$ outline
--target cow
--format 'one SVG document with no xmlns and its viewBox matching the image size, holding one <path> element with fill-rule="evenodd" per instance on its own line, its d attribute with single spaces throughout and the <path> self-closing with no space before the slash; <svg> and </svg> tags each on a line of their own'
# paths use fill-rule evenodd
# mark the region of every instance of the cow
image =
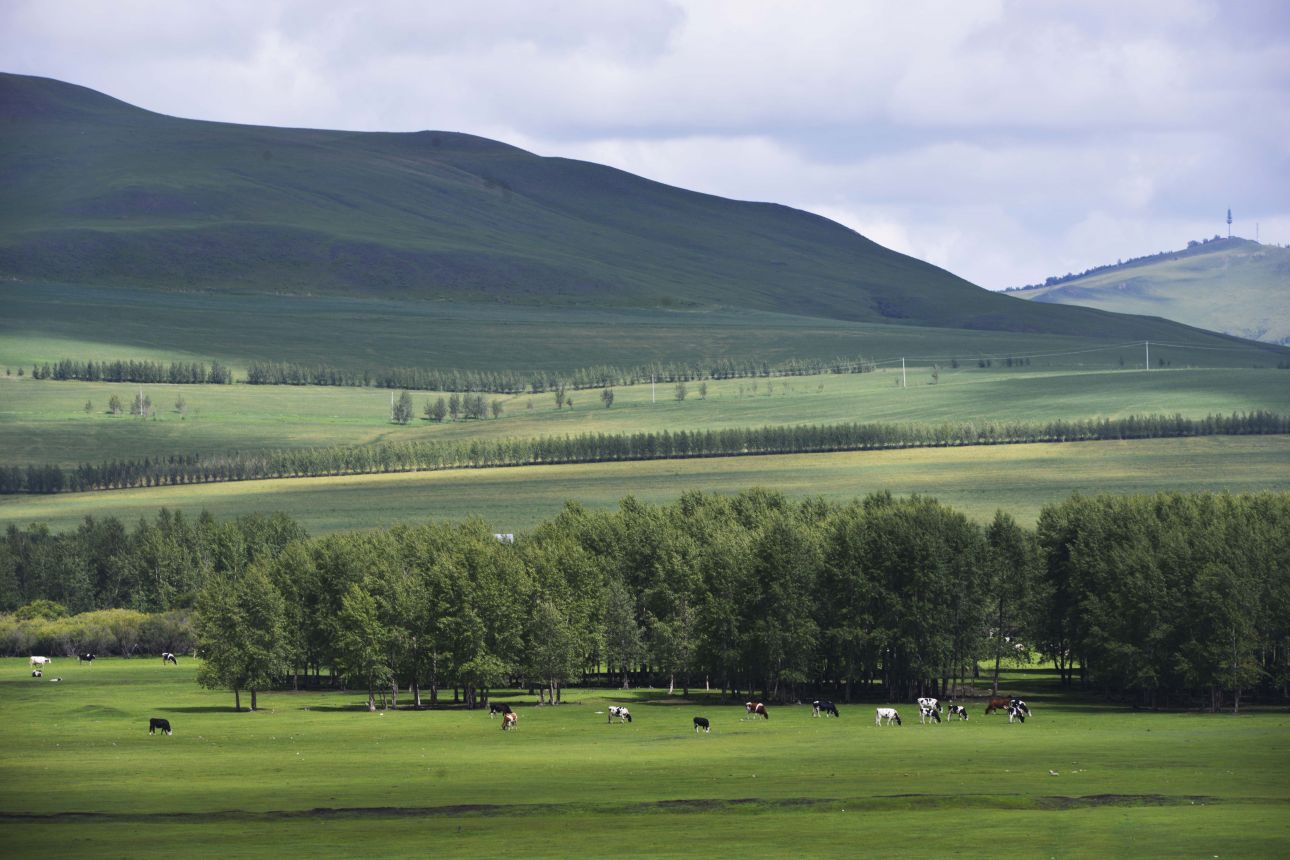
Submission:
<svg viewBox="0 0 1290 860">
<path fill-rule="evenodd" d="M 1009 724 L 1016 720 L 1024 724 L 1026 717 L 1026 712 L 1022 710 L 1022 708 L 1015 705 L 1010 705 L 1007 710 Z"/>
<path fill-rule="evenodd" d="M 40 669 L 33 669 L 31 672 L 31 676 L 34 678 L 38 678 L 42 677 L 43 673 Z"/>
<path fill-rule="evenodd" d="M 78 654 L 78 661 L 82 663 L 92 663 L 96 659 L 96 655 L 92 653 L 86 653 Z"/>
<path fill-rule="evenodd" d="M 940 723 L 941 719 L 939 710 L 931 706 L 919 705 L 920 723 L 925 724 L 928 722 Z"/>
<path fill-rule="evenodd" d="M 518 718 L 518 715 L 513 711 L 508 711 L 503 714 L 502 730 L 506 731 L 516 727 Z"/>
<path fill-rule="evenodd" d="M 840 716 L 836 706 L 832 701 L 826 700 L 817 700 L 813 702 L 813 716 L 818 717 L 822 713 L 826 715 L 830 714 L 835 717 Z"/>
<path fill-rule="evenodd" d="M 177 659 L 174 653 L 166 651 L 162 653 L 163 664 L 170 664 L 177 665 Z"/>
<path fill-rule="evenodd" d="M 883 725 L 884 718 L 888 725 L 894 724 L 898 726 L 902 725 L 902 721 L 896 709 L 880 707 L 876 709 L 876 715 L 875 724 L 879 726 Z"/>
<path fill-rule="evenodd" d="M 172 735 L 171 725 L 167 719 L 154 717 L 149 719 L 149 735 L 155 734 L 157 730 L 163 731 L 167 736 Z"/>
<path fill-rule="evenodd" d="M 490 719 L 494 716 L 498 714 L 504 715 L 512 712 L 511 708 L 508 704 L 502 703 L 489 703 L 489 713 Z"/>
<path fill-rule="evenodd" d="M 992 696 L 988 702 L 984 714 L 988 715 L 992 713 L 996 710 L 1006 710 L 1010 704 L 1010 698 L 999 696 Z"/>
<path fill-rule="evenodd" d="M 940 705 L 938 699 L 930 697 L 921 697 L 916 700 L 917 705 L 921 708 L 928 708 L 939 711 Z"/>
<path fill-rule="evenodd" d="M 30 656 L 30 665 L 34 668 L 47 666 L 52 664 L 52 658 L 41 656 Z"/>
<path fill-rule="evenodd" d="M 706 733 L 710 733 L 710 721 L 705 717 L 697 716 L 693 718 L 693 725 L 696 733 L 701 729 Z"/>
<path fill-rule="evenodd" d="M 632 716 L 628 708 L 624 706 L 609 706 L 608 711 L 608 722 L 612 723 L 614 717 L 618 717 L 621 722 L 632 723 Z"/>
<path fill-rule="evenodd" d="M 769 718 L 768 712 L 764 704 L 760 702 L 746 702 L 746 709 L 747 713 L 756 716 L 761 716 L 768 720 Z"/>
<path fill-rule="evenodd" d="M 948 717 L 957 717 L 964 721 L 968 721 L 968 711 L 964 706 L 953 704 L 948 706 Z"/>
<path fill-rule="evenodd" d="M 1009 708 L 1014 709 L 1023 714 L 1027 717 L 1031 716 L 1031 711 L 1025 702 L 1021 699 L 1017 697 L 1012 697 L 1009 703 Z"/>
</svg>

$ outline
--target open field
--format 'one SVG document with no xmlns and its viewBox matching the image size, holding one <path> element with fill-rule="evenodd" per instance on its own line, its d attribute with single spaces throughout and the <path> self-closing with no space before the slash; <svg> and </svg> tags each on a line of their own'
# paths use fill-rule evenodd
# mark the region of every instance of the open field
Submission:
<svg viewBox="0 0 1290 860">
<path fill-rule="evenodd" d="M 984 523 L 1001 507 L 1024 523 L 1033 523 L 1041 507 L 1072 494 L 1213 491 L 1243 492 L 1290 489 L 1290 437 L 1209 437 L 1195 438 L 721 458 L 450 471 L 212 484 L 57 495 L 0 497 L 0 526 L 45 521 L 55 530 L 73 529 L 85 516 L 116 516 L 127 522 L 154 515 L 161 506 L 196 515 L 204 509 L 222 518 L 254 511 L 285 511 L 314 533 L 479 515 L 499 531 L 521 530 L 555 514 L 568 498 L 594 508 L 611 507 L 628 493 L 650 502 L 671 502 L 686 488 L 731 494 L 758 485 L 795 497 L 816 496 L 842 501 L 879 490 L 931 495 Z"/>
<path fill-rule="evenodd" d="M 0 377 L 0 464 L 57 463 L 61 465 L 182 454 L 395 441 L 510 437 L 523 438 L 597 432 L 621 433 L 857 422 L 1043 421 L 1148 414 L 1179 414 L 1194 418 L 1256 409 L 1290 414 L 1290 372 L 1279 370 L 1064 371 L 979 369 L 943 369 L 935 386 L 925 368 L 908 373 L 909 388 L 898 387 L 899 370 L 884 369 L 874 373 L 711 381 L 706 399 L 699 399 L 698 383 L 689 383 L 687 400 L 677 402 L 672 385 L 658 385 L 653 403 L 649 384 L 616 388 L 613 407 L 603 408 L 597 390 L 571 392 L 575 407 L 556 410 L 553 395 L 485 396 L 505 403 L 502 418 L 432 424 L 421 417 L 426 402 L 442 395 L 428 392 L 413 393 L 415 421 L 405 427 L 390 424 L 390 390 L 301 386 L 143 386 L 158 410 L 154 420 L 106 414 L 108 399 L 115 393 L 127 407 L 140 389 L 137 385 Z M 181 395 L 187 405 L 183 416 L 174 407 Z"/>
<path fill-rule="evenodd" d="M 639 366 L 658 361 L 699 361 L 725 357 L 768 361 L 860 355 L 879 360 L 907 357 L 921 364 L 975 361 L 980 356 L 1033 355 L 1031 368 L 1119 368 L 1121 357 L 1129 367 L 1143 358 L 1141 343 L 1122 348 L 1118 345 L 1143 337 L 1191 345 L 1187 348 L 1152 347 L 1152 361 L 1163 358 L 1175 367 L 1274 367 L 1290 358 L 1290 350 L 1171 326 L 1143 318 L 1141 335 L 1076 336 L 855 322 L 745 310 L 616 309 L 362 298 L 170 292 L 44 283 L 0 283 L 0 368 L 69 359 L 221 360 L 241 373 L 252 359 L 325 364 L 348 368 L 435 367 L 488 370 L 538 369 L 567 371 L 600 364 Z"/>
<path fill-rule="evenodd" d="M 517 731 L 505 733 L 483 713 L 454 710 L 364 712 L 359 694 L 263 693 L 258 713 L 231 713 L 231 694 L 196 687 L 194 660 L 166 669 L 155 659 L 101 660 L 89 667 L 59 658 L 43 680 L 30 679 L 24 659 L 4 659 L 0 684 L 0 835 L 10 856 L 276 856 L 314 854 L 320 844 L 376 856 L 522 854 L 526 856 L 587 856 L 630 847 L 630 856 L 714 856 L 753 843 L 761 856 L 834 854 L 859 847 L 878 856 L 980 855 L 1001 844 L 1020 856 L 1284 856 L 1290 848 L 1290 715 L 1283 710 L 1242 714 L 1138 713 L 1062 695 L 1044 673 L 1016 672 L 1007 689 L 1025 694 L 1035 713 L 1023 726 L 983 715 L 975 703 L 970 722 L 920 727 L 907 707 L 904 726 L 876 728 L 870 705 L 841 706 L 842 719 L 813 719 L 807 706 L 772 707 L 770 721 L 745 720 L 741 704 L 723 705 L 710 698 L 666 699 L 661 691 L 568 691 L 567 705 L 532 708 L 532 697 L 510 697 L 521 717 Z M 607 725 L 603 711 L 610 702 L 631 705 L 634 723 Z M 173 737 L 145 733 L 149 716 L 167 717 L 176 728 Z M 712 719 L 712 735 L 695 735 L 689 723 L 696 713 Z"/>
</svg>

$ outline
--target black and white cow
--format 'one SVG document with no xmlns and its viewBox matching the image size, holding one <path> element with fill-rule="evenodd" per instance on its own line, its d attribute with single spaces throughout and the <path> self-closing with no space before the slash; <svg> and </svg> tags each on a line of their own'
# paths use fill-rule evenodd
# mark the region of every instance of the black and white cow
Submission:
<svg viewBox="0 0 1290 860">
<path fill-rule="evenodd" d="M 177 659 L 174 653 L 170 652 L 162 652 L 163 664 L 170 664 L 177 665 Z"/>
<path fill-rule="evenodd" d="M 955 704 L 948 705 L 948 718 L 958 717 L 964 721 L 968 720 L 968 710 L 963 706 Z"/>
<path fill-rule="evenodd" d="M 632 716 L 628 708 L 624 706 L 609 706 L 608 711 L 608 722 L 611 723 L 615 717 L 619 718 L 620 722 L 632 723 Z"/>
<path fill-rule="evenodd" d="M 1023 708 L 1016 705 L 1010 705 L 1007 710 L 1009 724 L 1015 720 L 1024 724 L 1027 714 L 1027 713 Z"/>
<path fill-rule="evenodd" d="M 31 672 L 31 676 L 34 678 L 40 678 L 43 674 L 42 670 L 38 669 L 33 669 Z"/>
<path fill-rule="evenodd" d="M 490 719 L 494 716 L 498 714 L 504 715 L 512 712 L 511 707 L 505 703 L 489 703 L 489 713 Z"/>
<path fill-rule="evenodd" d="M 925 724 L 929 722 L 937 723 L 941 722 L 940 712 L 938 708 L 919 704 L 920 723 Z"/>
<path fill-rule="evenodd" d="M 813 716 L 818 717 L 822 713 L 826 715 L 830 714 L 835 717 L 840 716 L 836 706 L 832 701 L 826 700 L 817 700 L 813 702 Z"/>
<path fill-rule="evenodd" d="M 693 725 L 696 733 L 701 729 L 706 733 L 710 733 L 711 728 L 709 720 L 705 717 L 699 716 L 693 717 Z"/>
<path fill-rule="evenodd" d="M 92 653 L 87 652 L 87 653 L 78 654 L 78 658 L 79 662 L 84 663 L 88 662 L 91 663 L 96 659 L 96 655 Z"/>
<path fill-rule="evenodd" d="M 1025 702 L 1021 699 L 1017 697 L 1011 697 L 1009 704 L 1009 710 L 1015 709 L 1020 713 L 1027 717 L 1031 716 L 1031 711 Z"/>
<path fill-rule="evenodd" d="M 149 721 L 149 735 L 155 734 L 157 730 L 161 730 L 168 736 L 172 734 L 171 726 L 168 720 L 163 718 L 151 718 Z"/>
<path fill-rule="evenodd" d="M 898 726 L 902 725 L 902 721 L 896 709 L 881 707 L 876 709 L 876 714 L 875 725 L 882 726 L 885 719 L 887 725 L 894 724 Z"/>
</svg>

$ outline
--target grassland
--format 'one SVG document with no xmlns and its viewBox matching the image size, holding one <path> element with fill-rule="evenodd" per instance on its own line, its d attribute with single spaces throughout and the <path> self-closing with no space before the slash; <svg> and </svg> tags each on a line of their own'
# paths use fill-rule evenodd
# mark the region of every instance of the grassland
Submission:
<svg viewBox="0 0 1290 860">
<path fill-rule="evenodd" d="M 771 721 L 744 721 L 742 704 L 724 705 L 701 693 L 686 702 L 657 691 L 571 691 L 562 707 L 532 708 L 531 697 L 511 697 L 521 717 L 518 730 L 504 734 L 482 713 L 456 710 L 363 712 L 357 694 L 263 693 L 258 713 L 231 713 L 231 694 L 197 688 L 192 660 L 168 669 L 157 660 L 102 660 L 89 667 L 58 660 L 59 685 L 29 678 L 24 660 L 0 660 L 0 835 L 10 857 L 268 856 L 316 854 L 320 846 L 374 856 L 522 854 L 526 856 L 591 856 L 610 851 L 638 856 L 715 856 L 752 844 L 760 856 L 823 856 L 858 850 L 881 856 L 980 855 L 1001 846 L 1021 856 L 1283 857 L 1290 849 L 1289 714 L 1258 710 L 1245 714 L 1137 713 L 1063 695 L 1043 673 L 1020 671 L 1008 679 L 1009 690 L 1025 693 L 1036 715 L 1023 725 L 983 716 L 977 704 L 968 723 L 876 728 L 869 705 L 843 706 L 840 720 L 813 719 L 807 706 L 773 707 Z M 631 705 L 634 723 L 607 725 L 602 712 L 610 702 Z M 173 737 L 145 733 L 147 717 L 166 716 L 177 730 Z M 689 717 L 701 713 L 713 720 L 712 735 L 693 734 Z"/>
<path fill-rule="evenodd" d="M 855 422 L 1041 421 L 1148 414 L 1181 414 L 1190 417 L 1255 409 L 1290 414 L 1290 372 L 1274 370 L 1054 371 L 981 369 L 943 369 L 935 386 L 925 368 L 909 373 L 910 387 L 898 388 L 899 370 L 886 369 L 875 373 L 710 382 L 703 400 L 692 382 L 686 401 L 676 401 L 671 385 L 618 387 L 612 408 L 603 408 L 596 390 L 573 392 L 574 408 L 556 409 L 552 395 L 501 396 L 505 409 L 502 418 L 433 424 L 420 418 L 425 402 L 441 394 L 417 391 L 413 400 L 417 419 L 405 427 L 390 424 L 390 391 L 358 388 L 152 385 L 144 388 L 159 409 L 153 421 L 106 414 L 108 399 L 115 394 L 128 406 L 140 387 L 126 384 L 63 382 L 0 377 L 0 464 L 56 463 L 66 466 L 108 459 L 273 448 L 502 437 L 523 438 L 597 432 L 619 433 Z M 181 395 L 187 405 L 183 415 L 173 406 Z"/>
<path fill-rule="evenodd" d="M 254 511 L 286 511 L 313 533 L 478 516 L 500 531 L 522 530 L 556 514 L 570 498 L 595 509 L 610 507 L 628 493 L 653 503 L 674 500 L 685 488 L 733 494 L 752 486 L 764 486 L 795 497 L 816 496 L 842 501 L 876 491 L 929 494 L 984 523 L 1000 508 L 1026 523 L 1033 523 L 1041 507 L 1074 493 L 1149 493 L 1162 490 L 1239 492 L 1290 489 L 1290 439 L 1283 437 L 1215 437 L 1201 438 L 727 458 L 447 471 L 442 472 L 245 482 L 41 496 L 0 496 L 0 526 L 46 521 L 55 531 L 73 528 L 86 516 L 116 516 L 126 521 L 153 517 L 161 506 L 195 515 L 205 509 L 222 518 Z"/>
</svg>

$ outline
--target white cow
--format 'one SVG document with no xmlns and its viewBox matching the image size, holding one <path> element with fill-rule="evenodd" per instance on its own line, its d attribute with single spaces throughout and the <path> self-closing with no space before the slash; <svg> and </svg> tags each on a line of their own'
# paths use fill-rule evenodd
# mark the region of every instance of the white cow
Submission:
<svg viewBox="0 0 1290 860">
<path fill-rule="evenodd" d="M 30 659 L 30 663 L 31 667 L 43 667 L 52 664 L 52 658 L 41 656 L 32 656 Z"/>
<path fill-rule="evenodd" d="M 875 724 L 879 726 L 883 725 L 883 720 L 887 720 L 887 725 L 895 724 L 896 725 L 902 725 L 902 721 L 896 709 L 892 708 L 883 708 L 881 707 L 876 709 L 876 715 Z"/>
</svg>

